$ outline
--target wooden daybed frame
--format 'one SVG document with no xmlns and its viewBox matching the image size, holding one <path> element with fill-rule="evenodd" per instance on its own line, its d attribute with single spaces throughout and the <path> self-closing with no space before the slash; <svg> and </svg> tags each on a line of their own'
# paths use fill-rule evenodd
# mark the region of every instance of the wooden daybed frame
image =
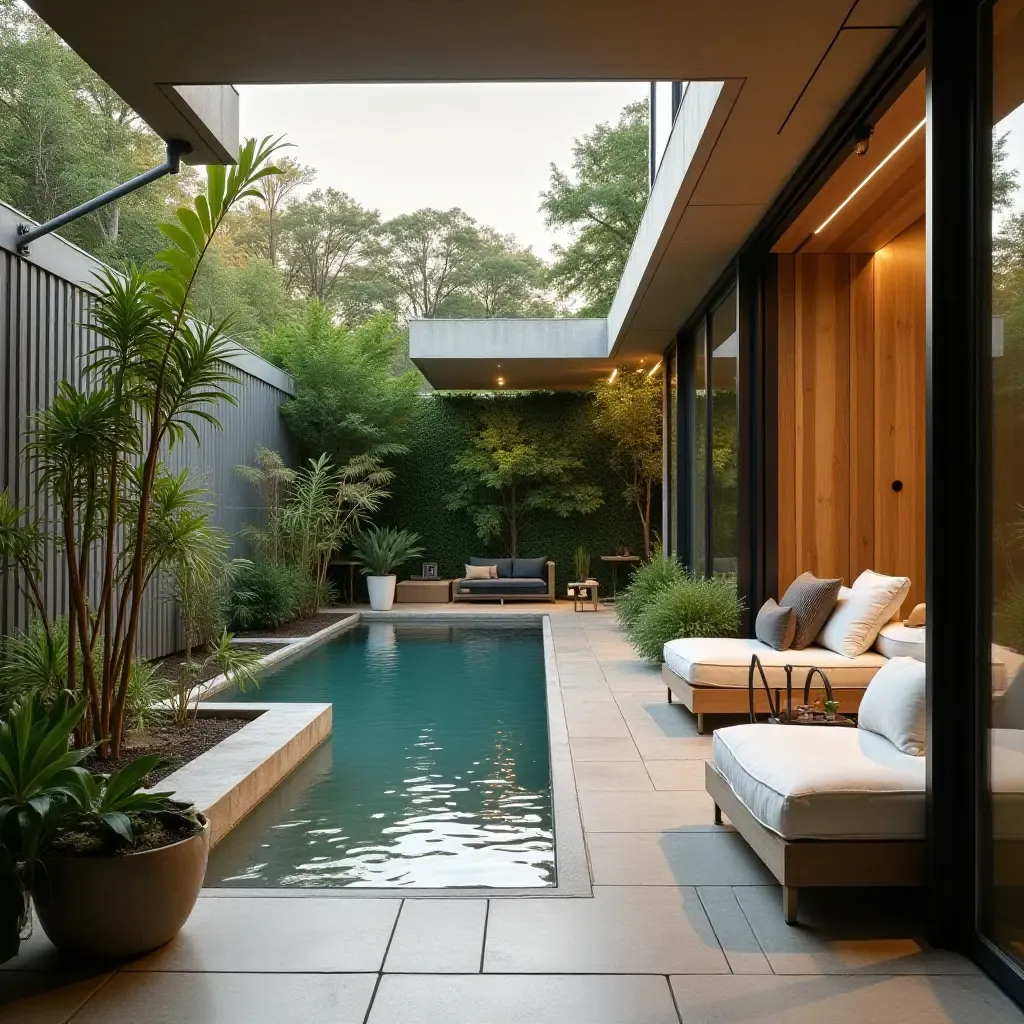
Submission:
<svg viewBox="0 0 1024 1024">
<path fill-rule="evenodd" d="M 925 841 L 919 840 L 786 840 L 762 825 L 738 798 L 726 779 L 711 762 L 705 762 L 706 790 L 715 802 L 715 825 L 721 825 L 723 812 L 781 885 L 784 918 L 788 924 L 797 924 L 798 890 L 811 887 L 923 886 L 925 882 Z"/>
<path fill-rule="evenodd" d="M 661 675 L 667 689 L 667 699 L 670 704 L 675 696 L 697 718 L 697 732 L 703 735 L 705 731 L 704 714 L 745 715 L 749 713 L 749 691 L 747 686 L 726 686 L 694 685 L 676 674 L 667 664 L 662 663 Z M 861 687 L 840 687 L 836 688 L 843 712 L 853 713 L 857 711 L 866 689 L 866 685 Z M 754 693 L 754 712 L 768 714 L 770 710 L 765 692 L 759 686 Z M 812 686 L 810 692 L 811 701 L 824 700 L 824 688 Z M 776 701 L 781 697 L 784 704 L 785 688 L 776 688 L 774 694 Z"/>
<path fill-rule="evenodd" d="M 556 600 L 556 565 L 554 561 L 548 560 L 546 564 L 545 592 L 532 592 L 528 593 L 512 590 L 501 592 L 500 588 L 473 593 L 459 591 L 464 579 L 458 578 L 452 581 L 452 602 L 494 601 L 498 600 L 503 604 L 508 601 L 547 602 L 553 604 Z"/>
</svg>

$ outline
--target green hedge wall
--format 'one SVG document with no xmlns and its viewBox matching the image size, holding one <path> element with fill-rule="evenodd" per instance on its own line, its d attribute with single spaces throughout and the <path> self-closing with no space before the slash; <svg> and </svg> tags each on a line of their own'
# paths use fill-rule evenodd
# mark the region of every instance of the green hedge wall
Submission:
<svg viewBox="0 0 1024 1024">
<path fill-rule="evenodd" d="M 637 554 L 643 553 L 643 541 L 638 514 L 622 499 L 622 484 L 608 464 L 608 442 L 593 431 L 590 420 L 590 395 L 582 392 L 542 392 L 505 397 L 519 404 L 525 418 L 572 448 L 584 464 L 581 477 L 602 487 L 605 503 L 591 515 L 562 518 L 546 512 L 533 513 L 521 536 L 520 551 L 524 557 L 545 556 L 555 560 L 559 597 L 573 576 L 572 554 L 581 543 L 591 552 L 591 574 L 602 582 L 602 593 L 611 593 L 611 566 L 598 560 L 601 554 L 613 554 L 620 545 Z M 444 503 L 451 484 L 451 466 L 477 422 L 476 406 L 487 398 L 433 394 L 423 397 L 424 404 L 409 453 L 393 462 L 397 476 L 392 488 L 392 496 L 377 518 L 378 523 L 412 529 L 422 535 L 426 561 L 436 561 L 443 577 L 461 576 L 464 563 L 472 555 L 497 555 L 499 545 L 480 541 L 466 512 L 449 512 Z M 656 500 L 652 518 L 656 529 L 660 527 L 660 511 Z M 619 585 L 628 579 L 628 566 L 619 566 Z M 416 567 L 405 567 L 399 578 L 419 571 Z"/>
</svg>

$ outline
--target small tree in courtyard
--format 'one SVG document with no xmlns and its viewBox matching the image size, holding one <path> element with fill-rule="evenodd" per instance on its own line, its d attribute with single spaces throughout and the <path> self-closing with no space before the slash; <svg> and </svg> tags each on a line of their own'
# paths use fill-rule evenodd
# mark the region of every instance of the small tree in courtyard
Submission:
<svg viewBox="0 0 1024 1024">
<path fill-rule="evenodd" d="M 578 473 L 584 464 L 567 449 L 565 437 L 545 437 L 505 400 L 498 399 L 488 404 L 482 412 L 479 427 L 472 437 L 468 448 L 457 457 L 452 467 L 456 477 L 455 487 L 446 504 L 451 510 L 468 510 L 481 540 L 499 539 L 509 557 L 517 557 L 519 536 L 531 514 L 539 510 L 549 511 L 561 517 L 594 512 L 603 502 L 600 487 L 579 481 Z"/>
<path fill-rule="evenodd" d="M 641 368 L 637 370 L 620 370 L 611 381 L 602 378 L 595 386 L 594 420 L 596 429 L 612 442 L 610 463 L 625 485 L 622 493 L 626 503 L 635 506 L 642 526 L 646 559 L 651 558 L 651 512 L 653 488 L 662 475 L 662 377 Z"/>
</svg>

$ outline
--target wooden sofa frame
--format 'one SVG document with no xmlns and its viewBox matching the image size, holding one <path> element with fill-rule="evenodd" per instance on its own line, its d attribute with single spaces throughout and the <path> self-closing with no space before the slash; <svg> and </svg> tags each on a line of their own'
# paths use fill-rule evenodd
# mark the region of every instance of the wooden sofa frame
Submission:
<svg viewBox="0 0 1024 1024">
<path fill-rule="evenodd" d="M 454 579 L 452 586 L 452 598 L 454 602 L 467 601 L 489 601 L 500 600 L 503 605 L 507 601 L 519 601 L 548 602 L 552 603 L 556 601 L 555 563 L 549 559 L 546 563 L 547 587 L 544 593 L 518 593 L 512 592 L 505 594 L 491 592 L 473 593 L 460 593 L 460 585 L 464 582 L 462 578 Z"/>
<path fill-rule="evenodd" d="M 749 714 L 749 691 L 746 685 L 737 687 L 694 685 L 676 674 L 668 665 L 662 663 L 662 680 L 666 685 L 668 702 L 672 704 L 674 696 L 697 718 L 697 732 L 702 735 L 705 731 L 704 714 L 745 715 Z M 836 688 L 837 699 L 841 700 L 841 710 L 845 713 L 856 713 L 867 686 Z M 759 684 L 754 693 L 754 712 L 768 714 L 770 710 L 766 694 Z M 812 701 L 825 700 L 824 688 L 811 686 L 810 696 Z M 775 699 L 785 701 L 785 688 L 775 690 Z M 800 701 L 803 695 L 800 686 Z"/>
<path fill-rule="evenodd" d="M 788 924 L 797 924 L 799 889 L 813 887 L 921 886 L 925 884 L 925 840 L 786 840 L 762 825 L 739 799 L 726 779 L 711 762 L 705 762 L 706 790 L 715 802 L 715 824 L 722 825 L 723 812 L 781 885 L 784 918 Z"/>
</svg>

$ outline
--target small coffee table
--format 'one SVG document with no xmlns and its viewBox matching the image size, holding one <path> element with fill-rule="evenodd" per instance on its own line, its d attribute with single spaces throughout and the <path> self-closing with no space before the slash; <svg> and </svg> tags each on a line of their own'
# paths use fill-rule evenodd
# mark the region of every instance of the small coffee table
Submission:
<svg viewBox="0 0 1024 1024">
<path fill-rule="evenodd" d="M 582 581 L 568 583 L 568 593 L 574 600 L 574 612 L 585 610 L 587 601 L 592 601 L 592 611 L 598 611 L 598 603 L 599 583 L 594 580 Z"/>
</svg>

